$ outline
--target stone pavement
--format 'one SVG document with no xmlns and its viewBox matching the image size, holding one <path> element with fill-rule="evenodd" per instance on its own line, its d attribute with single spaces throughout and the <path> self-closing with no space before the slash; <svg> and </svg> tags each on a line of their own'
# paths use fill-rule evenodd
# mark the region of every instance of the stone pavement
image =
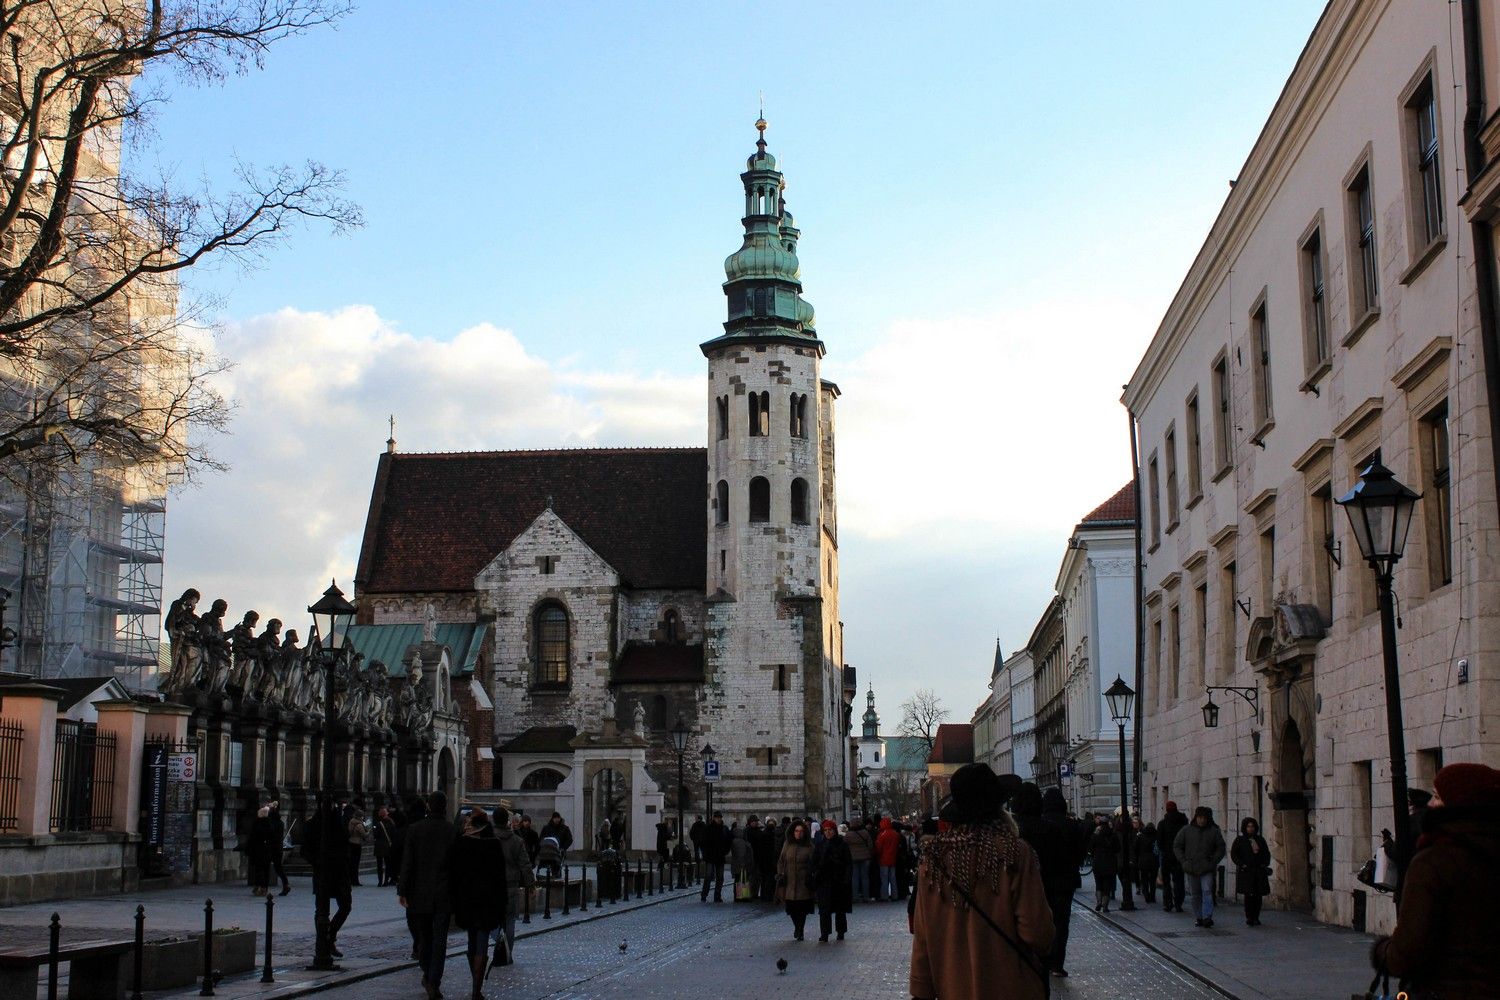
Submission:
<svg viewBox="0 0 1500 1000">
<path fill-rule="evenodd" d="M 1367 957 L 1374 937 L 1318 922 L 1306 913 L 1263 910 L 1259 927 L 1247 928 L 1239 901 L 1220 901 L 1212 928 L 1196 928 L 1188 905 L 1182 914 L 1164 912 L 1160 903 L 1144 904 L 1137 898 L 1137 911 L 1122 913 L 1115 908 L 1101 919 L 1092 912 L 1093 892 L 1090 886 L 1076 895 L 1074 927 L 1084 918 L 1092 922 L 1106 922 L 1158 953 L 1217 986 L 1220 993 L 1241 1000 L 1344 1000 L 1367 989 L 1372 975 Z"/>
<path fill-rule="evenodd" d="M 269 998 L 294 996 L 412 966 L 404 911 L 399 905 L 394 887 L 378 888 L 369 882 L 354 888 L 352 913 L 338 937 L 341 971 L 334 973 L 309 971 L 315 940 L 313 932 L 314 897 L 308 879 L 292 877 L 293 893 L 276 899 L 274 910 L 274 984 L 259 983 L 260 970 L 223 979 L 216 991 L 218 998 Z M 113 896 L 47 902 L 0 909 L 0 940 L 8 945 L 45 947 L 52 913 L 61 916 L 61 942 L 102 939 L 132 939 L 136 906 L 145 905 L 147 941 L 203 929 L 205 899 L 213 899 L 215 929 L 238 928 L 257 931 L 257 961 L 264 950 L 265 902 L 242 885 L 225 883 Z M 568 916 L 555 908 L 550 919 L 535 911 L 528 926 L 518 922 L 518 938 L 544 936 L 550 931 L 607 918 L 679 896 L 696 898 L 696 889 L 600 905 L 591 898 L 586 912 L 573 905 Z M 171 991 L 149 994 L 156 997 L 198 995 L 196 987 L 176 993 Z M 464 937 L 455 931 L 449 947 L 462 949 Z M 45 967 L 38 995 L 45 996 Z M 62 981 L 67 982 L 67 967 L 64 963 Z"/>
</svg>

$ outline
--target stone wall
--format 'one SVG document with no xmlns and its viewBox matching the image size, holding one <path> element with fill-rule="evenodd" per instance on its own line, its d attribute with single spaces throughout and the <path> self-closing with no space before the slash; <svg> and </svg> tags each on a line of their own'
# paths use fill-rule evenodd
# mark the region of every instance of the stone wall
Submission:
<svg viewBox="0 0 1500 1000">
<path fill-rule="evenodd" d="M 138 835 L 97 833 L 0 838 L 0 907 L 47 900 L 132 892 L 139 887 L 139 872 L 136 866 Z"/>
</svg>

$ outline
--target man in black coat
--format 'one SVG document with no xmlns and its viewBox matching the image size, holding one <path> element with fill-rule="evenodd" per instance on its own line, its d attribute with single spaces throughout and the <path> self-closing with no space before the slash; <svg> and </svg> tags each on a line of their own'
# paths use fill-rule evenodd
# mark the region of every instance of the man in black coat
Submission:
<svg viewBox="0 0 1500 1000">
<path fill-rule="evenodd" d="M 534 866 L 540 846 L 541 835 L 533 828 L 532 817 L 524 814 L 521 817 L 520 824 L 516 832 L 523 842 L 531 864 Z"/>
<path fill-rule="evenodd" d="M 1036 850 L 1044 889 L 1053 917 L 1055 933 L 1052 946 L 1046 957 L 1046 964 L 1055 976 L 1068 976 L 1065 966 L 1073 895 L 1081 885 L 1079 869 L 1087 848 L 1085 837 L 1080 827 L 1069 819 L 1065 800 L 1059 788 L 1048 788 L 1045 794 L 1039 793 L 1033 784 L 1027 783 L 1011 803 L 1023 838 Z"/>
<path fill-rule="evenodd" d="M 423 973 L 423 986 L 430 1000 L 437 999 L 445 962 L 451 912 L 447 877 L 449 852 L 455 839 L 454 829 L 446 814 L 446 795 L 436 790 L 427 797 L 428 815 L 406 828 L 398 888 L 401 905 L 411 914 L 417 935 L 418 962 Z"/>
<path fill-rule="evenodd" d="M 554 812 L 543 828 L 538 838 L 538 845 L 542 838 L 550 836 L 557 840 L 560 849 L 565 856 L 574 840 L 570 829 L 558 812 Z"/>
<path fill-rule="evenodd" d="M 1186 816 L 1178 810 L 1175 801 L 1168 800 L 1165 814 L 1157 825 L 1158 843 L 1161 856 L 1161 875 L 1163 886 L 1163 906 L 1166 911 L 1182 912 L 1185 895 L 1185 877 L 1183 869 L 1174 852 L 1174 846 L 1177 835 L 1189 822 Z"/>
<path fill-rule="evenodd" d="M 313 892 L 326 891 L 330 901 L 337 908 L 328 924 L 328 939 L 330 954 L 337 959 L 343 957 L 336 945 L 336 936 L 348 917 L 352 908 L 347 829 L 340 810 L 326 803 L 305 822 L 302 850 L 303 856 L 313 868 Z M 326 867 L 322 854 L 325 841 L 327 846 Z"/>
<path fill-rule="evenodd" d="M 701 902 L 707 900 L 711 879 L 714 887 L 714 899 L 716 903 L 722 902 L 722 891 L 725 861 L 732 845 L 732 838 L 730 832 L 723 822 L 722 814 L 715 811 L 710 822 L 706 825 L 699 844 L 705 865 L 704 878 L 700 895 Z"/>
<path fill-rule="evenodd" d="M 703 841 L 707 825 L 700 814 L 689 828 L 689 839 L 693 846 L 693 856 L 695 861 L 703 861 Z"/>
</svg>

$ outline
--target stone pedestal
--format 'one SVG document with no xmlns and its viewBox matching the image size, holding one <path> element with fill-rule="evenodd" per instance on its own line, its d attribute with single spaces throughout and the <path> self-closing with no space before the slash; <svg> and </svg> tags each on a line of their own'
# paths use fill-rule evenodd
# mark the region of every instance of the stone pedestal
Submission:
<svg viewBox="0 0 1500 1000">
<path fill-rule="evenodd" d="M 0 704 L 0 718 L 21 725 L 20 789 L 18 800 L 18 825 L 16 833 L 21 836 L 45 836 L 51 832 L 50 822 L 58 705 L 65 694 L 63 690 L 40 684 L 26 684 L 6 688 Z"/>
</svg>

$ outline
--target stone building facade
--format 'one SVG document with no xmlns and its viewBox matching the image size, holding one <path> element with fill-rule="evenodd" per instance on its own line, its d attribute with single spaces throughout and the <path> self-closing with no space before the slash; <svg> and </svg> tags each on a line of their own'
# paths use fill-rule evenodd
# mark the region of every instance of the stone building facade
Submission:
<svg viewBox="0 0 1500 1000">
<path fill-rule="evenodd" d="M 1005 659 L 1000 644 L 997 640 L 987 697 L 975 711 L 971 719 L 974 732 L 975 762 L 988 764 L 997 774 L 1014 773 L 1011 680 L 1010 672 L 1005 669 Z"/>
<path fill-rule="evenodd" d="M 1395 569 L 1407 765 L 1413 786 L 1426 788 L 1443 762 L 1500 759 L 1488 729 L 1500 697 L 1495 437 L 1494 275 L 1465 226 L 1465 185 L 1481 174 L 1487 154 L 1476 148 L 1481 122 L 1494 139 L 1496 90 L 1471 87 L 1494 71 L 1476 66 L 1477 34 L 1495 40 L 1494 4 L 1397 4 L 1335 0 L 1327 6 L 1123 397 L 1136 422 L 1142 460 L 1146 661 L 1140 696 L 1146 810 L 1158 816 L 1166 800 L 1212 807 L 1226 829 L 1258 816 L 1273 851 L 1272 900 L 1341 924 L 1388 931 L 1395 917 L 1388 895 L 1367 895 L 1353 874 L 1372 854 L 1391 813 L 1380 634 L 1373 578 L 1335 501 L 1375 457 L 1423 496 L 1404 558 Z M 1210 731 L 1203 712 L 1206 685 L 1239 686 L 1247 697 L 1221 691 L 1222 721 Z"/>
<path fill-rule="evenodd" d="M 796 228 L 784 202 L 785 182 L 766 146 L 762 120 L 759 140 L 741 178 L 745 194 L 743 246 L 725 262 L 728 315 L 721 335 L 700 346 L 707 360 L 707 449 L 614 449 L 399 455 L 392 440 L 378 467 L 356 583 L 362 621 L 375 624 L 419 621 L 429 607 L 441 623 L 483 623 L 488 631 L 485 681 L 492 727 L 473 741 L 492 750 L 492 788 L 533 810 L 556 807 L 576 826 L 597 827 L 606 815 L 627 808 L 634 847 L 654 846 L 658 810 L 701 809 L 702 782 L 695 777 L 679 790 L 669 731 L 680 717 L 693 733 L 689 774 L 698 775 L 700 748 L 712 743 L 722 772 L 714 803 L 728 814 L 790 813 L 843 814 L 851 803 L 850 679 L 842 661 L 834 458 L 836 386 L 820 377 L 824 348 L 801 290 Z"/>
</svg>

